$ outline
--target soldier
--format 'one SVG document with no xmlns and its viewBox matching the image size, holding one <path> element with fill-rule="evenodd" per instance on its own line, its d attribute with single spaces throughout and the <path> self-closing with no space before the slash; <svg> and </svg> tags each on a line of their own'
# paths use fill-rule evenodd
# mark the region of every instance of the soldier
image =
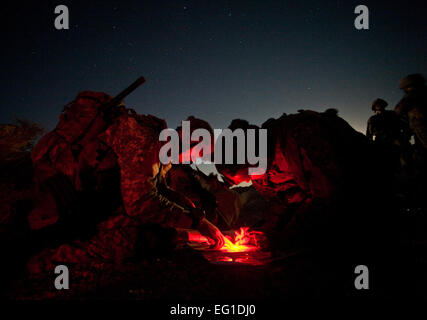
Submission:
<svg viewBox="0 0 427 320">
<path fill-rule="evenodd" d="M 376 161 L 371 152 L 372 148 L 363 135 L 357 132 L 346 122 L 331 111 L 320 113 L 302 109 L 298 114 L 284 115 L 277 119 L 269 119 L 260 127 L 267 130 L 268 157 L 266 174 L 248 176 L 249 164 L 216 164 L 217 169 L 229 186 L 250 180 L 259 193 L 268 200 L 269 209 L 265 214 L 263 228 L 270 239 L 273 246 L 291 250 L 298 247 L 314 247 L 333 239 L 339 239 L 344 243 L 344 239 L 358 239 L 357 232 L 364 230 L 364 239 L 369 243 L 369 235 L 375 236 L 375 232 L 366 232 L 377 226 L 375 220 L 380 218 L 373 198 L 380 199 L 382 194 L 387 189 L 375 185 L 382 180 L 373 178 L 382 172 L 380 168 L 375 168 L 371 163 Z M 245 131 L 253 126 L 242 120 L 235 120 L 231 123 Z M 364 224 L 365 219 L 369 219 L 369 224 Z M 360 242 L 360 248 L 364 247 Z"/>
<path fill-rule="evenodd" d="M 424 77 L 420 74 L 412 74 L 403 78 L 399 83 L 399 88 L 405 92 L 404 96 L 395 107 L 395 111 L 402 120 L 406 123 L 410 130 L 410 134 L 413 135 L 415 143 L 412 147 L 412 155 L 413 169 L 415 176 L 415 183 L 413 195 L 425 205 L 425 193 L 427 189 L 426 180 L 427 182 L 427 89 Z"/>
<path fill-rule="evenodd" d="M 399 158 L 401 166 L 406 168 L 408 163 L 406 155 L 407 146 L 409 142 L 404 139 L 403 130 L 403 124 L 394 111 L 385 110 L 388 104 L 385 100 L 378 98 L 372 102 L 371 109 L 376 113 L 368 119 L 366 134 L 369 140 L 373 141 L 378 149 L 380 154 L 382 154 L 384 159 L 383 164 L 387 163 L 390 165 L 389 169 L 391 174 L 395 173 L 399 168 Z"/>
<path fill-rule="evenodd" d="M 424 154 L 427 149 L 427 91 L 424 77 L 420 74 L 412 74 L 403 78 L 399 83 L 399 88 L 403 90 L 405 94 L 395 108 L 395 112 L 408 124 L 415 138 L 415 146 Z"/>
<path fill-rule="evenodd" d="M 401 130 L 398 117 L 393 111 L 385 110 L 388 104 L 385 100 L 379 98 L 373 101 L 371 108 L 375 113 L 375 115 L 371 116 L 368 121 L 366 135 L 370 141 L 375 141 L 381 143 L 392 144 L 396 143 L 396 141 L 400 139 L 400 134 Z"/>
<path fill-rule="evenodd" d="M 40 140 L 32 154 L 35 170 L 35 180 L 38 191 L 36 195 L 36 207 L 28 217 L 30 228 L 34 230 L 61 230 L 54 233 L 57 237 L 67 231 L 72 237 L 58 248 L 45 251 L 33 257 L 29 264 L 30 270 L 38 273 L 44 266 L 53 267 L 52 261 L 88 263 L 101 257 L 100 263 L 107 261 L 120 262 L 134 254 L 140 240 L 140 230 L 154 226 L 154 230 L 172 230 L 167 233 L 174 242 L 178 236 L 176 228 L 196 228 L 219 248 L 223 245 L 223 237 L 220 231 L 206 219 L 203 211 L 195 207 L 191 200 L 167 186 L 166 177 L 171 165 L 162 165 L 159 160 L 159 152 L 161 145 L 158 134 L 167 127 L 165 121 L 150 115 L 139 115 L 123 106 L 118 106 L 109 112 L 99 112 L 112 98 L 102 93 L 83 92 L 70 104 L 66 107 L 57 128 Z M 94 227 L 84 240 L 79 236 L 80 230 L 85 228 L 87 223 Z M 118 206 L 112 207 L 112 198 L 119 198 Z M 105 188 L 113 189 L 103 193 Z M 193 125 L 192 130 L 197 129 L 197 125 Z M 72 143 L 79 140 L 78 145 Z"/>
</svg>

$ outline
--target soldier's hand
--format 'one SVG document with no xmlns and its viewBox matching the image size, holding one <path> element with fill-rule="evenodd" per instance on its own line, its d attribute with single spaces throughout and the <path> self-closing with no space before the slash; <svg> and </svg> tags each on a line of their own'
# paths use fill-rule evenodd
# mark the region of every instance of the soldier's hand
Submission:
<svg viewBox="0 0 427 320">
<path fill-rule="evenodd" d="M 199 232 L 206 237 L 207 237 L 211 244 L 213 249 L 219 249 L 224 246 L 224 237 L 220 230 L 214 225 L 211 223 L 205 218 L 200 221 L 200 223 L 198 229 Z"/>
<path fill-rule="evenodd" d="M 198 220 L 201 220 L 205 218 L 205 212 L 197 207 L 194 206 L 193 208 L 193 206 L 189 208 L 190 214 L 192 217 Z"/>
</svg>

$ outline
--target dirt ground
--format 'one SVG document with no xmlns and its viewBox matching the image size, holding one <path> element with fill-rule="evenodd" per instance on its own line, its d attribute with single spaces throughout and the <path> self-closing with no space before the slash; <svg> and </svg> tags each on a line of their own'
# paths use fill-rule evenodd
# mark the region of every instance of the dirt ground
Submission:
<svg viewBox="0 0 427 320">
<path fill-rule="evenodd" d="M 399 297 L 404 291 L 406 296 L 426 297 L 424 288 L 427 283 L 427 243 L 412 243 L 403 254 L 401 250 L 396 250 L 396 257 L 370 264 L 370 290 L 363 292 L 355 290 L 353 283 L 355 278 L 354 269 L 350 262 L 341 260 L 339 251 L 321 254 L 308 251 L 297 253 L 262 266 L 240 265 L 221 265 L 209 263 L 200 253 L 187 247 L 162 256 L 154 256 L 137 261 L 128 261 L 117 269 L 93 270 L 89 272 L 81 270 L 76 266 L 70 266 L 70 290 L 57 291 L 54 286 L 55 274 L 41 274 L 36 277 L 30 277 L 22 273 L 3 294 L 7 299 L 30 300 L 36 299 L 71 300 L 149 300 L 164 299 L 185 301 L 236 300 L 265 300 L 301 297 L 313 297 L 317 298 L 365 296 L 372 297 Z"/>
</svg>

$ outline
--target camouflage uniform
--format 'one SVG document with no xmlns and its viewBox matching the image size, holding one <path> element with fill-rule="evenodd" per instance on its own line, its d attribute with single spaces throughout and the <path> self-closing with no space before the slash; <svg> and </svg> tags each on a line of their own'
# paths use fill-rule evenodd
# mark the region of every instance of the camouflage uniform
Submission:
<svg viewBox="0 0 427 320">
<path fill-rule="evenodd" d="M 368 139 L 374 142 L 376 147 L 384 156 L 383 165 L 387 165 L 391 176 L 398 171 L 400 167 L 408 169 L 410 163 L 408 153 L 409 155 L 409 140 L 407 136 L 404 124 L 400 119 L 395 112 L 391 111 L 385 110 L 388 104 L 384 99 L 376 99 L 372 104 L 372 110 L 378 113 L 369 118 L 367 125 L 366 135 Z"/>
<path fill-rule="evenodd" d="M 108 146 L 96 137 L 84 145 L 77 154 L 73 148 L 73 142 L 95 121 L 104 122 L 103 118 L 98 116 L 98 108 L 109 101 L 111 97 L 103 93 L 86 91 L 79 94 L 74 101 L 65 106 L 55 129 L 41 138 L 32 152 L 32 158 L 34 169 L 34 186 L 36 207 L 29 215 L 28 220 L 31 229 L 41 229 L 56 223 L 76 201 L 79 193 L 101 188 L 101 181 L 97 181 L 96 177 L 102 178 L 103 174 L 112 170 L 117 166 L 116 156 Z M 96 181 L 88 181 L 86 177 L 92 177 Z M 109 125 L 105 122 L 102 127 L 106 128 Z"/>
<path fill-rule="evenodd" d="M 263 227 L 271 239 L 272 244 L 284 248 L 318 245 L 330 237 L 350 237 L 350 230 L 357 230 L 357 224 L 363 221 L 362 215 L 368 214 L 367 205 L 375 187 L 371 180 L 376 175 L 371 165 L 371 147 L 364 135 L 357 132 L 346 122 L 331 111 L 323 113 L 301 110 L 298 114 L 284 115 L 277 119 L 270 119 L 262 125 L 262 129 L 267 129 L 268 137 L 268 165 L 266 174 L 251 181 L 257 191 L 269 201 L 269 209 L 265 214 L 265 223 Z M 219 172 L 226 174 L 227 166 L 217 166 Z"/>
<path fill-rule="evenodd" d="M 400 101 L 395 108 L 395 112 L 407 122 L 410 128 L 414 134 L 417 144 L 427 150 L 427 91 L 425 87 L 419 89 L 405 93 L 405 95 Z"/>
<path fill-rule="evenodd" d="M 47 249 L 32 257 L 28 265 L 31 272 L 37 272 L 52 268 L 59 263 L 71 263 L 88 264 L 96 269 L 107 262 L 120 263 L 125 259 L 135 254 L 141 237 L 141 229 L 151 226 L 156 226 L 168 231 L 173 227 L 190 228 L 193 222 L 192 218 L 182 213 L 188 213 L 186 208 L 168 200 L 173 199 L 184 205 L 191 204 L 185 197 L 168 188 L 165 181 L 165 171 L 159 160 L 160 141 L 159 136 L 161 130 L 166 128 L 165 121 L 150 115 L 138 115 L 132 110 L 119 107 L 114 116 L 109 115 L 92 141 L 88 141 L 75 152 L 72 143 L 85 129 L 94 120 L 104 121 L 98 113 L 98 108 L 111 99 L 103 93 L 83 92 L 65 108 L 58 126 L 40 140 L 33 153 L 36 187 L 41 190 L 35 196 L 42 205 L 31 212 L 28 218 L 31 228 L 44 230 L 48 227 L 62 226 L 62 230 L 71 230 L 71 239 L 66 240 L 57 249 Z M 92 224 L 96 231 L 91 233 L 88 240 L 72 240 L 79 237 L 79 228 L 85 228 L 87 224 Z M 100 173 L 112 169 L 118 171 L 118 180 L 99 181 Z M 105 184 L 113 187 L 115 191 L 109 194 L 99 194 L 99 190 Z M 115 208 L 109 206 L 112 196 L 118 196 L 122 205 Z M 81 194 L 89 193 L 93 205 L 87 210 L 88 201 L 82 201 Z M 79 210 L 69 213 L 63 211 L 73 207 L 75 203 L 79 204 Z M 78 222 L 73 225 L 65 219 L 67 214 L 74 215 L 73 220 Z M 98 220 L 91 220 L 92 215 L 98 216 Z M 167 232 L 173 241 L 174 233 Z M 77 214 L 81 210 L 84 214 Z"/>
<path fill-rule="evenodd" d="M 392 111 L 384 110 L 383 113 L 374 115 L 369 118 L 367 126 L 367 130 L 366 135 L 370 140 L 374 141 L 374 136 L 376 142 L 389 144 L 393 144 L 401 138 L 401 126 L 400 121 L 396 113 Z"/>
<path fill-rule="evenodd" d="M 405 92 L 404 96 L 400 101 L 395 108 L 395 112 L 400 116 L 403 121 L 407 123 L 414 136 L 415 141 L 414 150 L 414 155 L 415 165 L 418 173 L 426 174 L 427 160 L 427 89 L 424 78 L 418 74 L 413 74 L 402 79 L 399 85 Z"/>
</svg>

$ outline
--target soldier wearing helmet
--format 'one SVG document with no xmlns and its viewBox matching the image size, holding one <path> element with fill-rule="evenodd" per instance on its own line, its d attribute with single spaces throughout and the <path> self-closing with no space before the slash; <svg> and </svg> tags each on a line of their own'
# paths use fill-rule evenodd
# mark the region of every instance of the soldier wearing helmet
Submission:
<svg viewBox="0 0 427 320">
<path fill-rule="evenodd" d="M 414 144 L 411 148 L 411 157 L 410 159 L 413 164 L 414 173 L 416 178 L 417 185 L 415 189 L 418 197 L 421 201 L 425 201 L 424 195 L 427 190 L 427 186 L 425 182 L 427 181 L 427 89 L 424 77 L 420 74 L 412 74 L 403 78 L 399 84 L 399 88 L 405 92 L 404 96 L 400 101 L 395 108 L 395 111 L 398 115 L 407 125 L 409 129 L 409 134 L 414 137 Z"/>
<path fill-rule="evenodd" d="M 401 130 L 399 118 L 393 111 L 385 110 L 388 104 L 385 100 L 379 98 L 374 100 L 371 107 L 375 114 L 369 118 L 367 125 L 367 130 L 366 135 L 371 141 L 375 141 L 379 143 L 393 144 L 400 139 Z"/>
<path fill-rule="evenodd" d="M 415 139 L 415 143 L 418 149 L 423 149 L 423 152 L 426 152 L 427 146 L 427 126 L 426 122 L 427 104 L 427 92 L 424 77 L 420 74 L 412 74 L 403 78 L 399 83 L 399 88 L 403 90 L 405 94 L 395 108 L 395 112 L 407 123 L 413 134 Z"/>
</svg>

